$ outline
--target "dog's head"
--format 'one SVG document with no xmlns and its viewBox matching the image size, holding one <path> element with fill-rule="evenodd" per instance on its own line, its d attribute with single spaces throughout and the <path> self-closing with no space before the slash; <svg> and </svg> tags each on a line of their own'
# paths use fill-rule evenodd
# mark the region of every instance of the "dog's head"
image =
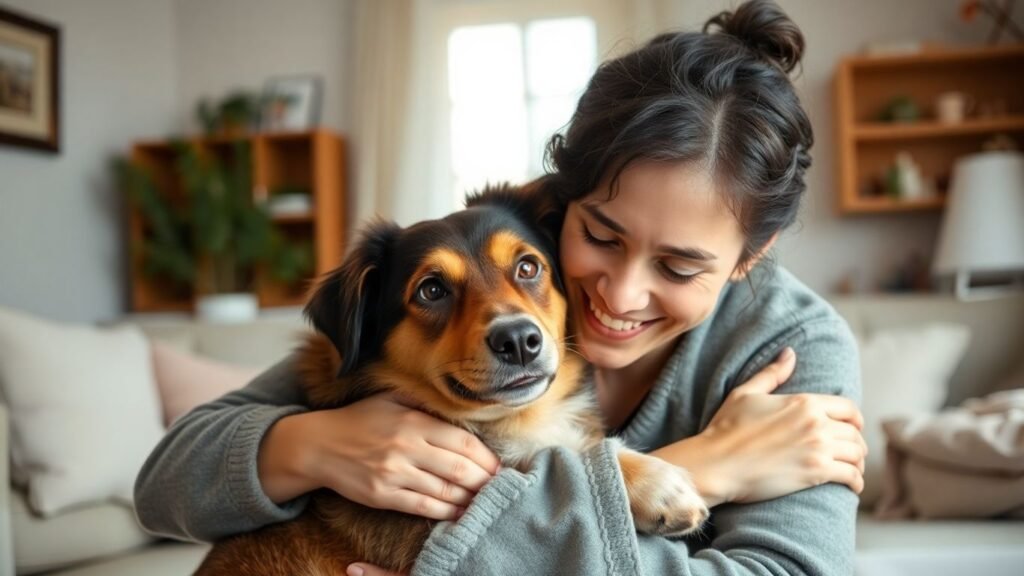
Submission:
<svg viewBox="0 0 1024 576">
<path fill-rule="evenodd" d="M 345 378 L 349 395 L 364 395 L 379 390 L 381 382 L 438 411 L 471 419 L 492 417 L 531 402 L 547 392 L 565 354 L 566 305 L 557 272 L 557 228 L 559 216 L 541 194 L 510 187 L 488 189 L 470 198 L 465 209 L 438 220 L 422 222 L 404 229 L 392 223 L 376 223 L 366 230 L 341 267 L 323 279 L 304 311 L 317 330 L 331 340 L 341 357 L 340 377 Z"/>
</svg>

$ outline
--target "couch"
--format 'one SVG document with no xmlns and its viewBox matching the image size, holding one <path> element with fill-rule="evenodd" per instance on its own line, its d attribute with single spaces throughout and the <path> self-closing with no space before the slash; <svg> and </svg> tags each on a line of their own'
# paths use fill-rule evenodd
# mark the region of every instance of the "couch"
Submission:
<svg viewBox="0 0 1024 576">
<path fill-rule="evenodd" d="M 73 511 L 49 520 L 39 520 L 27 512 L 22 493 L 13 488 L 0 492 L 0 576 L 19 574 L 37 573 L 49 569 L 62 576 L 145 574 L 155 576 L 190 573 L 207 549 L 201 545 L 153 540 L 138 530 L 130 509 L 106 503 Z M 890 576 L 961 574 L 968 571 L 989 576 L 1020 574 L 1024 561 L 1024 522 L 995 520 L 959 521 L 881 521 L 873 518 L 870 509 L 864 509 L 858 518 L 857 575 Z M 966 325 L 972 330 L 972 342 L 949 382 L 946 404 L 952 406 L 969 397 L 984 394 L 1024 356 L 1020 354 L 1024 335 L 1024 296 L 966 304 L 941 296 L 867 296 L 837 298 L 832 301 L 860 339 L 887 328 L 919 325 L 940 320 Z M 208 325 L 176 319 L 131 319 L 149 336 L 211 358 L 256 367 L 268 366 L 291 350 L 296 331 L 304 328 L 296 312 L 243 325 Z M 7 475 L 5 410 L 0 405 L 0 479 Z M 136 543 L 129 551 L 113 552 L 126 541 Z"/>
<path fill-rule="evenodd" d="M 0 492 L 0 576 L 8 576 L 43 573 L 64 576 L 115 576 L 119 575 L 176 576 L 193 573 L 208 548 L 204 545 L 156 540 L 139 529 L 131 508 L 113 503 L 103 503 L 77 508 L 44 521 L 29 511 L 25 494 L 8 480 L 8 426 L 6 408 L 0 403 L 0 475 L 9 489 Z M 307 329 L 297 309 L 285 313 L 278 312 L 250 323 L 235 325 L 206 324 L 168 315 L 139 316 L 130 320 L 149 338 L 158 340 L 182 351 L 230 364 L 265 369 L 290 352 L 297 340 L 297 334 Z"/>
</svg>

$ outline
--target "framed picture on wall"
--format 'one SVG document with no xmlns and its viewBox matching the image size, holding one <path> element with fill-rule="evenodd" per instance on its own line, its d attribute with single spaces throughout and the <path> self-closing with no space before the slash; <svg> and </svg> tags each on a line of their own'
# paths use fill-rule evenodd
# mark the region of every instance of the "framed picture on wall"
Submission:
<svg viewBox="0 0 1024 576">
<path fill-rule="evenodd" d="M 0 144 L 30 147 L 52 152 L 60 152 L 59 112 L 60 92 L 60 32 L 58 28 L 19 14 L 0 8 Z"/>
<path fill-rule="evenodd" d="M 322 98 L 322 81 L 320 77 L 312 75 L 276 77 L 267 81 L 262 95 L 261 128 L 265 132 L 286 131 L 300 131 L 309 130 L 318 125 L 320 118 L 320 109 Z"/>
</svg>

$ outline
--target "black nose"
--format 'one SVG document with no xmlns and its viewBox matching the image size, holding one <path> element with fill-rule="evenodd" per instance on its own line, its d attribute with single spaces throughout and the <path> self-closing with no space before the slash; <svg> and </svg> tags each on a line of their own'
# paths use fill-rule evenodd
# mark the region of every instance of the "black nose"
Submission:
<svg viewBox="0 0 1024 576">
<path fill-rule="evenodd" d="M 493 327 L 487 338 L 488 345 L 498 359 L 505 363 L 514 364 L 525 366 L 536 358 L 542 349 L 543 339 L 540 329 L 532 322 L 528 320 L 516 320 Z"/>
</svg>

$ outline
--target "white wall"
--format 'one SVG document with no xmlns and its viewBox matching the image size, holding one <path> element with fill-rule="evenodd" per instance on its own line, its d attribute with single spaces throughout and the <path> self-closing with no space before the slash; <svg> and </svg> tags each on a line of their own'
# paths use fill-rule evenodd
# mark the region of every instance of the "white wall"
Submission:
<svg viewBox="0 0 1024 576">
<path fill-rule="evenodd" d="M 816 290 L 825 293 L 832 291 L 841 278 L 852 271 L 859 271 L 857 284 L 864 289 L 873 289 L 911 254 L 917 251 L 930 261 L 940 220 L 937 213 L 897 214 L 841 218 L 836 212 L 836 172 L 838 168 L 834 143 L 832 77 L 836 64 L 843 56 L 859 52 L 866 41 L 912 39 L 978 44 L 983 42 L 991 26 L 983 20 L 969 25 L 958 20 L 959 0 L 877 0 L 863 1 L 827 0 L 779 0 L 779 4 L 804 32 L 806 42 L 803 75 L 795 81 L 816 133 L 812 167 L 808 176 L 808 193 L 798 225 L 784 236 L 779 248 L 779 261 Z M 708 17 L 732 3 L 713 0 L 684 0 L 677 3 L 679 20 L 687 28 L 699 26 Z"/>
<path fill-rule="evenodd" d="M 124 311 L 124 260 L 119 196 L 111 179 L 110 158 L 127 150 L 131 142 L 141 136 L 168 133 L 177 113 L 172 0 L 3 0 L 6 7 L 60 26 L 62 33 L 61 154 L 55 155 L 6 146 L 0 147 L 0 305 L 16 307 L 56 319 L 90 321 L 116 317 Z"/>
<path fill-rule="evenodd" d="M 261 89 L 268 78 L 279 75 L 314 74 L 324 78 L 324 97 L 321 119 L 324 126 L 343 131 L 349 127 L 347 119 L 349 99 L 345 91 L 351 40 L 351 1 L 344 0 L 176 0 L 176 9 L 178 98 L 189 125 L 194 127 L 194 112 L 196 104 L 202 97 L 219 98 L 236 88 Z"/>
</svg>

